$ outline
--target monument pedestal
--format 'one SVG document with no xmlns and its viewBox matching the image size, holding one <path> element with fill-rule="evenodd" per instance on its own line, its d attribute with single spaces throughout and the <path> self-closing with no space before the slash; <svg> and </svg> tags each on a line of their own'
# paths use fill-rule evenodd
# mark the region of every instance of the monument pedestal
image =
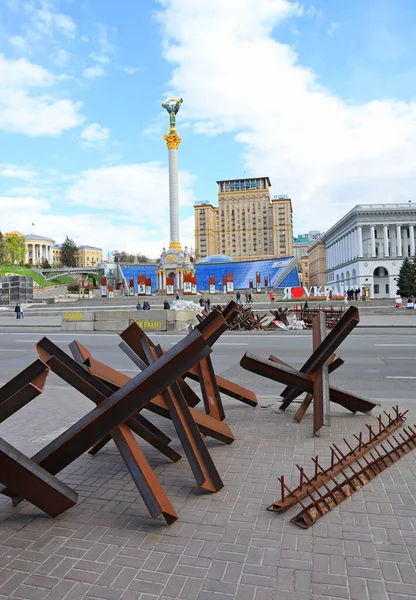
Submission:
<svg viewBox="0 0 416 600">
<path fill-rule="evenodd" d="M 156 272 L 157 278 L 157 287 L 159 291 L 166 291 L 166 278 L 174 278 L 174 289 L 182 291 L 184 290 L 184 275 L 187 274 L 193 275 L 194 271 L 193 264 L 188 253 L 186 247 L 184 252 L 181 248 L 170 247 L 167 251 L 164 247 L 162 252 L 159 264 L 159 268 Z"/>
</svg>

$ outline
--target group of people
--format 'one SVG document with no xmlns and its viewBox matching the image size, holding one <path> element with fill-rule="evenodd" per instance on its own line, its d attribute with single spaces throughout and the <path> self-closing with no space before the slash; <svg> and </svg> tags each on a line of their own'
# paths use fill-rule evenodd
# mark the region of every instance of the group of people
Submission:
<svg viewBox="0 0 416 600">
<path fill-rule="evenodd" d="M 416 310 L 416 300 L 412 295 L 408 297 L 406 308 L 408 309 L 412 309 Z M 402 300 L 400 295 L 399 294 L 396 298 L 396 305 L 398 305 L 400 308 L 402 304 Z M 399 306 L 399 302 L 397 302 L 397 297 L 400 298 L 400 306 Z"/>
<path fill-rule="evenodd" d="M 139 300 L 136 306 L 136 309 L 139 310 L 150 310 L 151 307 L 150 306 L 149 302 L 145 301 L 144 301 L 142 306 Z"/>
<path fill-rule="evenodd" d="M 253 300 L 251 292 L 245 292 L 245 302 L 248 303 L 253 303 Z M 241 295 L 239 291 L 237 291 L 236 296 L 236 300 L 237 304 L 242 304 L 241 299 Z"/>
<path fill-rule="evenodd" d="M 345 290 L 344 293 L 344 302 L 347 303 L 354 300 L 357 301 L 360 299 L 360 296 L 364 301 L 366 296 L 364 288 L 363 288 L 362 292 L 359 288 L 350 288 L 352 289 Z"/>
</svg>

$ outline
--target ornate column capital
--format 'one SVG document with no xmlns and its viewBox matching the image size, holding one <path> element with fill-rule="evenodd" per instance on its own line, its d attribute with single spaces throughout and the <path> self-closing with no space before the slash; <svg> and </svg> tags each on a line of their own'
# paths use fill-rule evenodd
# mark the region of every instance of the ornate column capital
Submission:
<svg viewBox="0 0 416 600">
<path fill-rule="evenodd" d="M 176 132 L 174 133 L 165 134 L 164 136 L 165 142 L 166 140 L 167 147 L 169 150 L 174 149 L 178 150 L 179 148 L 180 143 L 182 142 L 182 139 Z"/>
</svg>

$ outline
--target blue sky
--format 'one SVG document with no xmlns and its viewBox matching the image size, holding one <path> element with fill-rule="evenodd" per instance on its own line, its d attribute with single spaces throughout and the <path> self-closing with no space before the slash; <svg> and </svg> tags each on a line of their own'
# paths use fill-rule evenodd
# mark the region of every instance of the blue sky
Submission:
<svg viewBox="0 0 416 600">
<path fill-rule="evenodd" d="M 168 243 L 168 196 L 167 151 L 162 134 L 168 130 L 168 115 L 159 105 L 171 95 L 185 99 L 178 117 L 178 130 L 183 139 L 179 154 L 181 218 L 181 236 L 184 244 L 193 245 L 193 204 L 195 200 L 216 201 L 216 179 L 269 175 L 273 194 L 286 193 L 293 199 L 295 232 L 327 228 L 357 203 L 406 202 L 415 191 L 416 110 L 415 97 L 416 4 L 411 0 L 320 0 L 298 3 L 285 0 L 211 0 L 208 4 L 189 0 L 122 0 L 4 0 L 0 7 L 0 230 L 33 230 L 61 242 L 66 234 L 81 243 L 158 255 L 162 244 Z"/>
</svg>

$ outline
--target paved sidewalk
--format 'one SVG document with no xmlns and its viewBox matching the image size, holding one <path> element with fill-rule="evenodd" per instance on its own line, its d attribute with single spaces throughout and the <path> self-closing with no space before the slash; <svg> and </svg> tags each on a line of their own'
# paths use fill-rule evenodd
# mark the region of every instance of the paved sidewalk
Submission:
<svg viewBox="0 0 416 600">
<path fill-rule="evenodd" d="M 112 443 L 95 457 L 84 455 L 61 474 L 61 478 L 80 493 L 80 503 L 56 519 L 49 518 L 25 501 L 15 509 L 5 497 L 0 500 L 0 599 L 17 598 L 28 600 L 79 600 L 83 598 L 105 600 L 233 600 L 327 600 L 340 598 L 350 600 L 404 600 L 416 597 L 416 453 L 408 455 L 323 518 L 311 529 L 303 531 L 292 525 L 289 518 L 298 512 L 298 507 L 280 516 L 264 510 L 279 494 L 278 475 L 296 478 L 296 463 L 309 466 L 311 456 L 326 455 L 330 439 L 341 445 L 343 436 L 348 436 L 374 421 L 374 417 L 350 415 L 333 406 L 332 427 L 326 439 L 311 438 L 311 417 L 307 416 L 299 426 L 292 421 L 293 408 L 286 414 L 273 414 L 267 406 L 273 401 L 265 398 L 256 409 L 225 399 L 227 421 L 237 438 L 230 447 L 208 439 L 207 444 L 226 486 L 217 494 L 207 494 L 196 487 L 186 457 L 174 466 L 143 442 L 143 448 L 181 519 L 169 528 L 162 519 L 150 519 L 117 451 Z M 50 389 L 0 426 L 0 435 L 30 455 L 50 441 L 91 408 L 91 404 L 75 392 Z M 150 415 L 175 440 L 173 446 L 182 453 L 170 421 Z M 412 406 L 412 417 L 416 421 L 416 408 Z"/>
</svg>

